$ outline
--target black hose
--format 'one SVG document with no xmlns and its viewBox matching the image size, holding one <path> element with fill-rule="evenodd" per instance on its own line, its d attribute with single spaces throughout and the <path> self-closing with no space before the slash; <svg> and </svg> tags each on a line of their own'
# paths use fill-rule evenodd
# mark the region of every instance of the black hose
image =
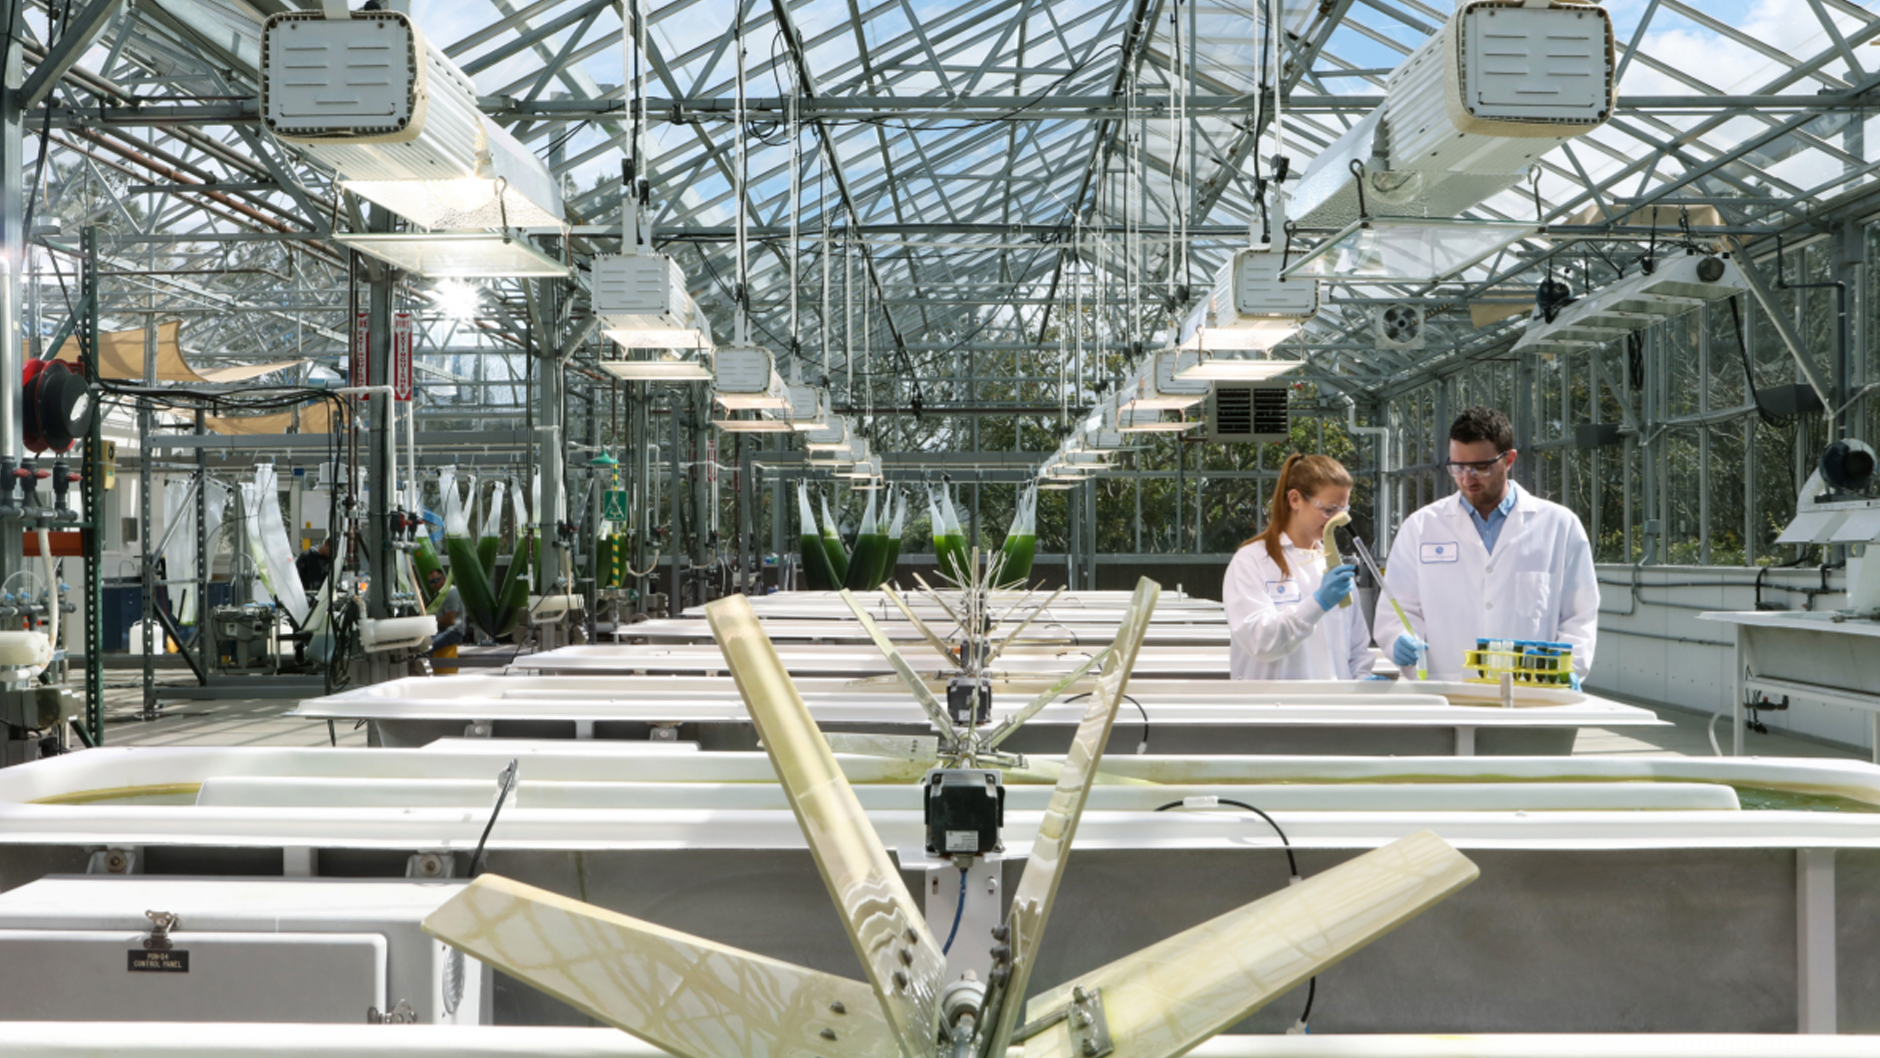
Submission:
<svg viewBox="0 0 1880 1058">
<path fill-rule="evenodd" d="M 1150 722 L 1142 703 L 1125 693 L 1122 697 L 1137 708 L 1142 718 L 1143 730 L 1136 752 L 1140 754 L 1145 753 L 1148 745 L 1150 730 Z M 1088 697 L 1095 692 L 1083 692 L 1061 700 L 1066 704 Z"/>
<path fill-rule="evenodd" d="M 472 856 L 469 876 L 475 879 L 481 872 L 485 863 L 486 845 L 497 819 L 517 780 L 518 770 L 518 759 L 513 758 L 499 776 L 499 791 L 494 805 Z"/>
<path fill-rule="evenodd" d="M 1269 824 L 1281 841 L 1287 857 L 1291 878 L 1296 881 L 1302 877 L 1299 871 L 1291 844 L 1285 832 L 1273 818 L 1261 809 L 1241 801 L 1219 798 L 1216 804 L 1235 807 L 1255 813 Z M 1185 802 L 1178 800 L 1160 806 L 1154 810 L 1160 812 L 1184 806 Z"/>
<path fill-rule="evenodd" d="M 1291 881 L 1296 883 L 1301 877 L 1290 840 L 1277 822 L 1263 810 L 1241 801 L 1222 798 L 1217 798 L 1215 804 L 1240 808 L 1254 813 L 1267 822 L 1281 841 L 1286 854 Z M 1308 994 L 1304 1008 L 1297 1023 L 1302 1029 L 1307 1026 L 1316 998 L 1316 974 L 1308 980 Z M 1157 807 L 1154 811 L 1161 812 L 1185 806 L 1185 801 L 1177 800 Z"/>
</svg>

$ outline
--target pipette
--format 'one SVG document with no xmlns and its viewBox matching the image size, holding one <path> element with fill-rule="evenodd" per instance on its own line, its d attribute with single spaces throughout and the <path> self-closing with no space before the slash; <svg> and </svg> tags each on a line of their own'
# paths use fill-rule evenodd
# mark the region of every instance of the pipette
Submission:
<svg viewBox="0 0 1880 1058">
<path fill-rule="evenodd" d="M 1354 550 L 1377 584 L 1380 593 L 1391 605 L 1405 631 L 1414 635 L 1412 627 L 1400 605 L 1389 588 L 1374 558 L 1361 538 L 1354 534 L 1351 538 Z M 1427 644 L 1417 650 L 1417 680 L 1427 680 Z"/>
</svg>

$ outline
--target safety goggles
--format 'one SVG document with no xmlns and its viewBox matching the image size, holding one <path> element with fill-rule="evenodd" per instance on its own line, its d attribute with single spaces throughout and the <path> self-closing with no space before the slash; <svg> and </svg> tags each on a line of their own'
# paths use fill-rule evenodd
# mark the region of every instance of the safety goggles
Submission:
<svg viewBox="0 0 1880 1058">
<path fill-rule="evenodd" d="M 1320 503 L 1316 501 L 1309 501 L 1312 506 L 1329 518 L 1349 511 L 1349 505 L 1329 505 Z"/>
<path fill-rule="evenodd" d="M 1477 478 L 1487 476 L 1503 464 L 1508 453 L 1505 452 L 1490 460 L 1471 462 L 1448 462 L 1443 464 L 1451 477 L 1458 479 L 1469 477 Z"/>
</svg>

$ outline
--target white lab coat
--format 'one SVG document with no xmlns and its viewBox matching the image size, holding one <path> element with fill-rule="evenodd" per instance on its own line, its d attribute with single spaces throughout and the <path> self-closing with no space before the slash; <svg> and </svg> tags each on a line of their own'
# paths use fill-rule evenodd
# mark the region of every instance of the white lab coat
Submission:
<svg viewBox="0 0 1880 1058">
<path fill-rule="evenodd" d="M 1318 547 L 1303 551 L 1286 538 L 1282 545 L 1289 572 L 1282 574 L 1261 540 L 1240 548 L 1229 565 L 1224 582 L 1224 601 L 1231 635 L 1230 674 L 1233 679 L 1359 679 L 1369 674 L 1374 664 L 1368 628 L 1354 593 L 1352 606 L 1323 610 L 1313 596 L 1324 577 L 1324 551 Z"/>
<path fill-rule="evenodd" d="M 1416 511 L 1404 523 L 1392 545 L 1384 578 L 1410 621 L 1412 633 L 1429 644 L 1427 666 L 1431 679 L 1460 680 L 1465 653 L 1484 637 L 1571 643 L 1574 669 L 1583 679 L 1593 664 L 1600 596 L 1588 537 L 1578 517 L 1565 507 L 1536 497 L 1510 481 L 1517 498 L 1503 525 L 1492 556 L 1484 546 L 1465 502 L 1454 493 Z M 1404 627 L 1381 597 L 1375 613 L 1376 641 L 1388 653 Z"/>
</svg>

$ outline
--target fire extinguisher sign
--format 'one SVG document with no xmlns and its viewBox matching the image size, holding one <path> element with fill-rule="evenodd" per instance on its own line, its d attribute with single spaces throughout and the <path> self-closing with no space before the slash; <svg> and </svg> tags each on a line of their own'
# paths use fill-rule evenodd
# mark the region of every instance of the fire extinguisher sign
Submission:
<svg viewBox="0 0 1880 1058">
<path fill-rule="evenodd" d="M 400 311 L 393 315 L 391 377 L 394 399 L 401 402 L 411 402 L 413 394 L 413 318 L 410 312 Z"/>
</svg>

